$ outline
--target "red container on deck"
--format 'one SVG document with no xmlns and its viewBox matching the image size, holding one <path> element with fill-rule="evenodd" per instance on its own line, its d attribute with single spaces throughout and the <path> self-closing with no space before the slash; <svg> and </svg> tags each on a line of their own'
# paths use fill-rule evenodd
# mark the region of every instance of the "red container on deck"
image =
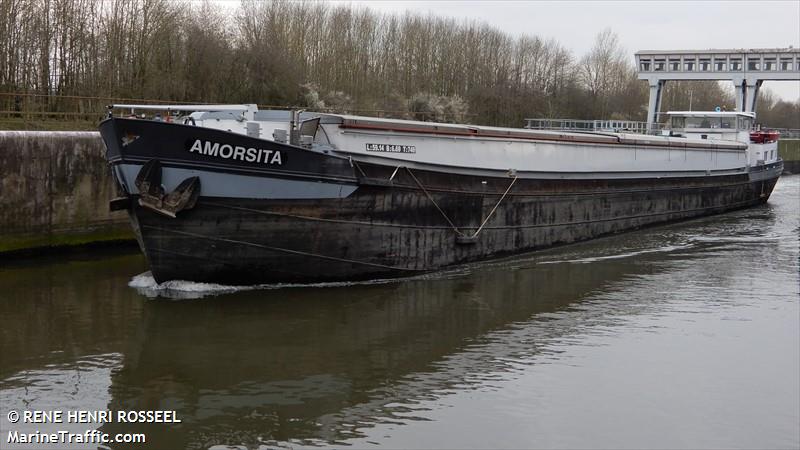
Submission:
<svg viewBox="0 0 800 450">
<path fill-rule="evenodd" d="M 777 130 L 761 130 L 757 131 L 750 131 L 750 139 L 752 143 L 768 143 L 778 141 L 780 134 Z"/>
</svg>

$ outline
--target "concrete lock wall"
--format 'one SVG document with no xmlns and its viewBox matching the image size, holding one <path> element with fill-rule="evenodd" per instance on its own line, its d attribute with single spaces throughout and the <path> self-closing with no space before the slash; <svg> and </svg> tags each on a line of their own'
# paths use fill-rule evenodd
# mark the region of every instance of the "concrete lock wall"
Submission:
<svg viewBox="0 0 800 450">
<path fill-rule="evenodd" d="M 800 174 L 800 139 L 780 139 L 779 144 L 778 153 L 784 160 L 784 174 Z"/>
<path fill-rule="evenodd" d="M 105 148 L 98 132 L 62 132 L 0 131 L 0 254 L 22 250 L 82 244 L 94 242 L 133 239 L 126 212 L 109 212 L 108 202 L 117 194 L 104 154 Z"/>
</svg>

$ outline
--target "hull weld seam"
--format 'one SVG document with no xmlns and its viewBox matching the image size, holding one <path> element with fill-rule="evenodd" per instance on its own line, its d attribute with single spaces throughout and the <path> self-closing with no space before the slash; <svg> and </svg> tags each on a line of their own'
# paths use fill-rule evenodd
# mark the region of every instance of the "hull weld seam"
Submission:
<svg viewBox="0 0 800 450">
<path fill-rule="evenodd" d="M 520 229 L 548 227 L 571 226 L 580 225 L 597 222 L 604 222 L 618 220 L 626 220 L 685 213 L 717 209 L 722 208 L 733 209 L 754 203 L 751 199 L 726 205 L 713 206 L 656 213 L 634 215 L 579 221 L 543 224 L 530 224 L 506 226 L 487 226 L 483 229 L 494 230 Z M 430 230 L 451 228 L 446 226 L 428 226 L 397 224 L 377 222 L 352 221 L 337 219 L 331 219 L 266 211 L 250 208 L 226 205 L 210 202 L 200 202 L 204 205 L 227 209 L 243 211 L 272 216 L 320 222 L 336 223 L 367 226 L 403 228 Z"/>
</svg>

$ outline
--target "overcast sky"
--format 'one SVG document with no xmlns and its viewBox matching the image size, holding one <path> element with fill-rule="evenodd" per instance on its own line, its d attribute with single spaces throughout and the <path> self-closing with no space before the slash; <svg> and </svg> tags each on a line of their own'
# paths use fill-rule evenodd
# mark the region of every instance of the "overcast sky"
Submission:
<svg viewBox="0 0 800 450">
<path fill-rule="evenodd" d="M 522 0 L 516 1 L 446 0 L 405 1 L 385 0 L 374 1 L 349 0 L 336 2 L 368 7 L 374 11 L 391 13 L 409 11 L 440 16 L 481 20 L 513 35 L 529 34 L 557 40 L 579 57 L 592 47 L 596 34 L 609 27 L 618 34 L 621 43 L 631 56 L 638 50 L 675 49 L 800 47 L 800 0 L 774 1 L 545 1 Z M 766 81 L 764 86 L 783 98 L 794 101 L 800 98 L 800 81 Z"/>
</svg>

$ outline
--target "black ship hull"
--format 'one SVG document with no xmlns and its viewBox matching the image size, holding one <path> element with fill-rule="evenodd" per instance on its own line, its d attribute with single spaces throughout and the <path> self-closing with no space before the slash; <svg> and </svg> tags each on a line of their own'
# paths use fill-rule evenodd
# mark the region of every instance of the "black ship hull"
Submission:
<svg viewBox="0 0 800 450">
<path fill-rule="evenodd" d="M 131 120 L 111 119 L 100 125 L 115 175 L 128 199 L 127 207 L 135 232 L 157 282 L 176 279 L 231 284 L 332 281 L 408 276 L 455 265 L 565 244 L 661 223 L 683 220 L 747 207 L 766 202 L 782 170 L 782 162 L 739 173 L 713 176 L 630 178 L 544 178 L 506 173 L 460 174 L 438 169 L 375 164 L 224 132 L 196 127 Z M 198 175 L 203 184 L 192 206 L 171 216 L 142 201 L 142 193 L 130 188 L 132 176 L 151 160 L 158 159 L 164 172 L 177 176 Z M 190 149 L 197 142 L 230 142 L 231 148 L 267 149 L 281 154 L 280 166 L 246 162 L 246 155 L 224 161 Z M 124 136 L 137 137 L 123 146 Z"/>
</svg>

